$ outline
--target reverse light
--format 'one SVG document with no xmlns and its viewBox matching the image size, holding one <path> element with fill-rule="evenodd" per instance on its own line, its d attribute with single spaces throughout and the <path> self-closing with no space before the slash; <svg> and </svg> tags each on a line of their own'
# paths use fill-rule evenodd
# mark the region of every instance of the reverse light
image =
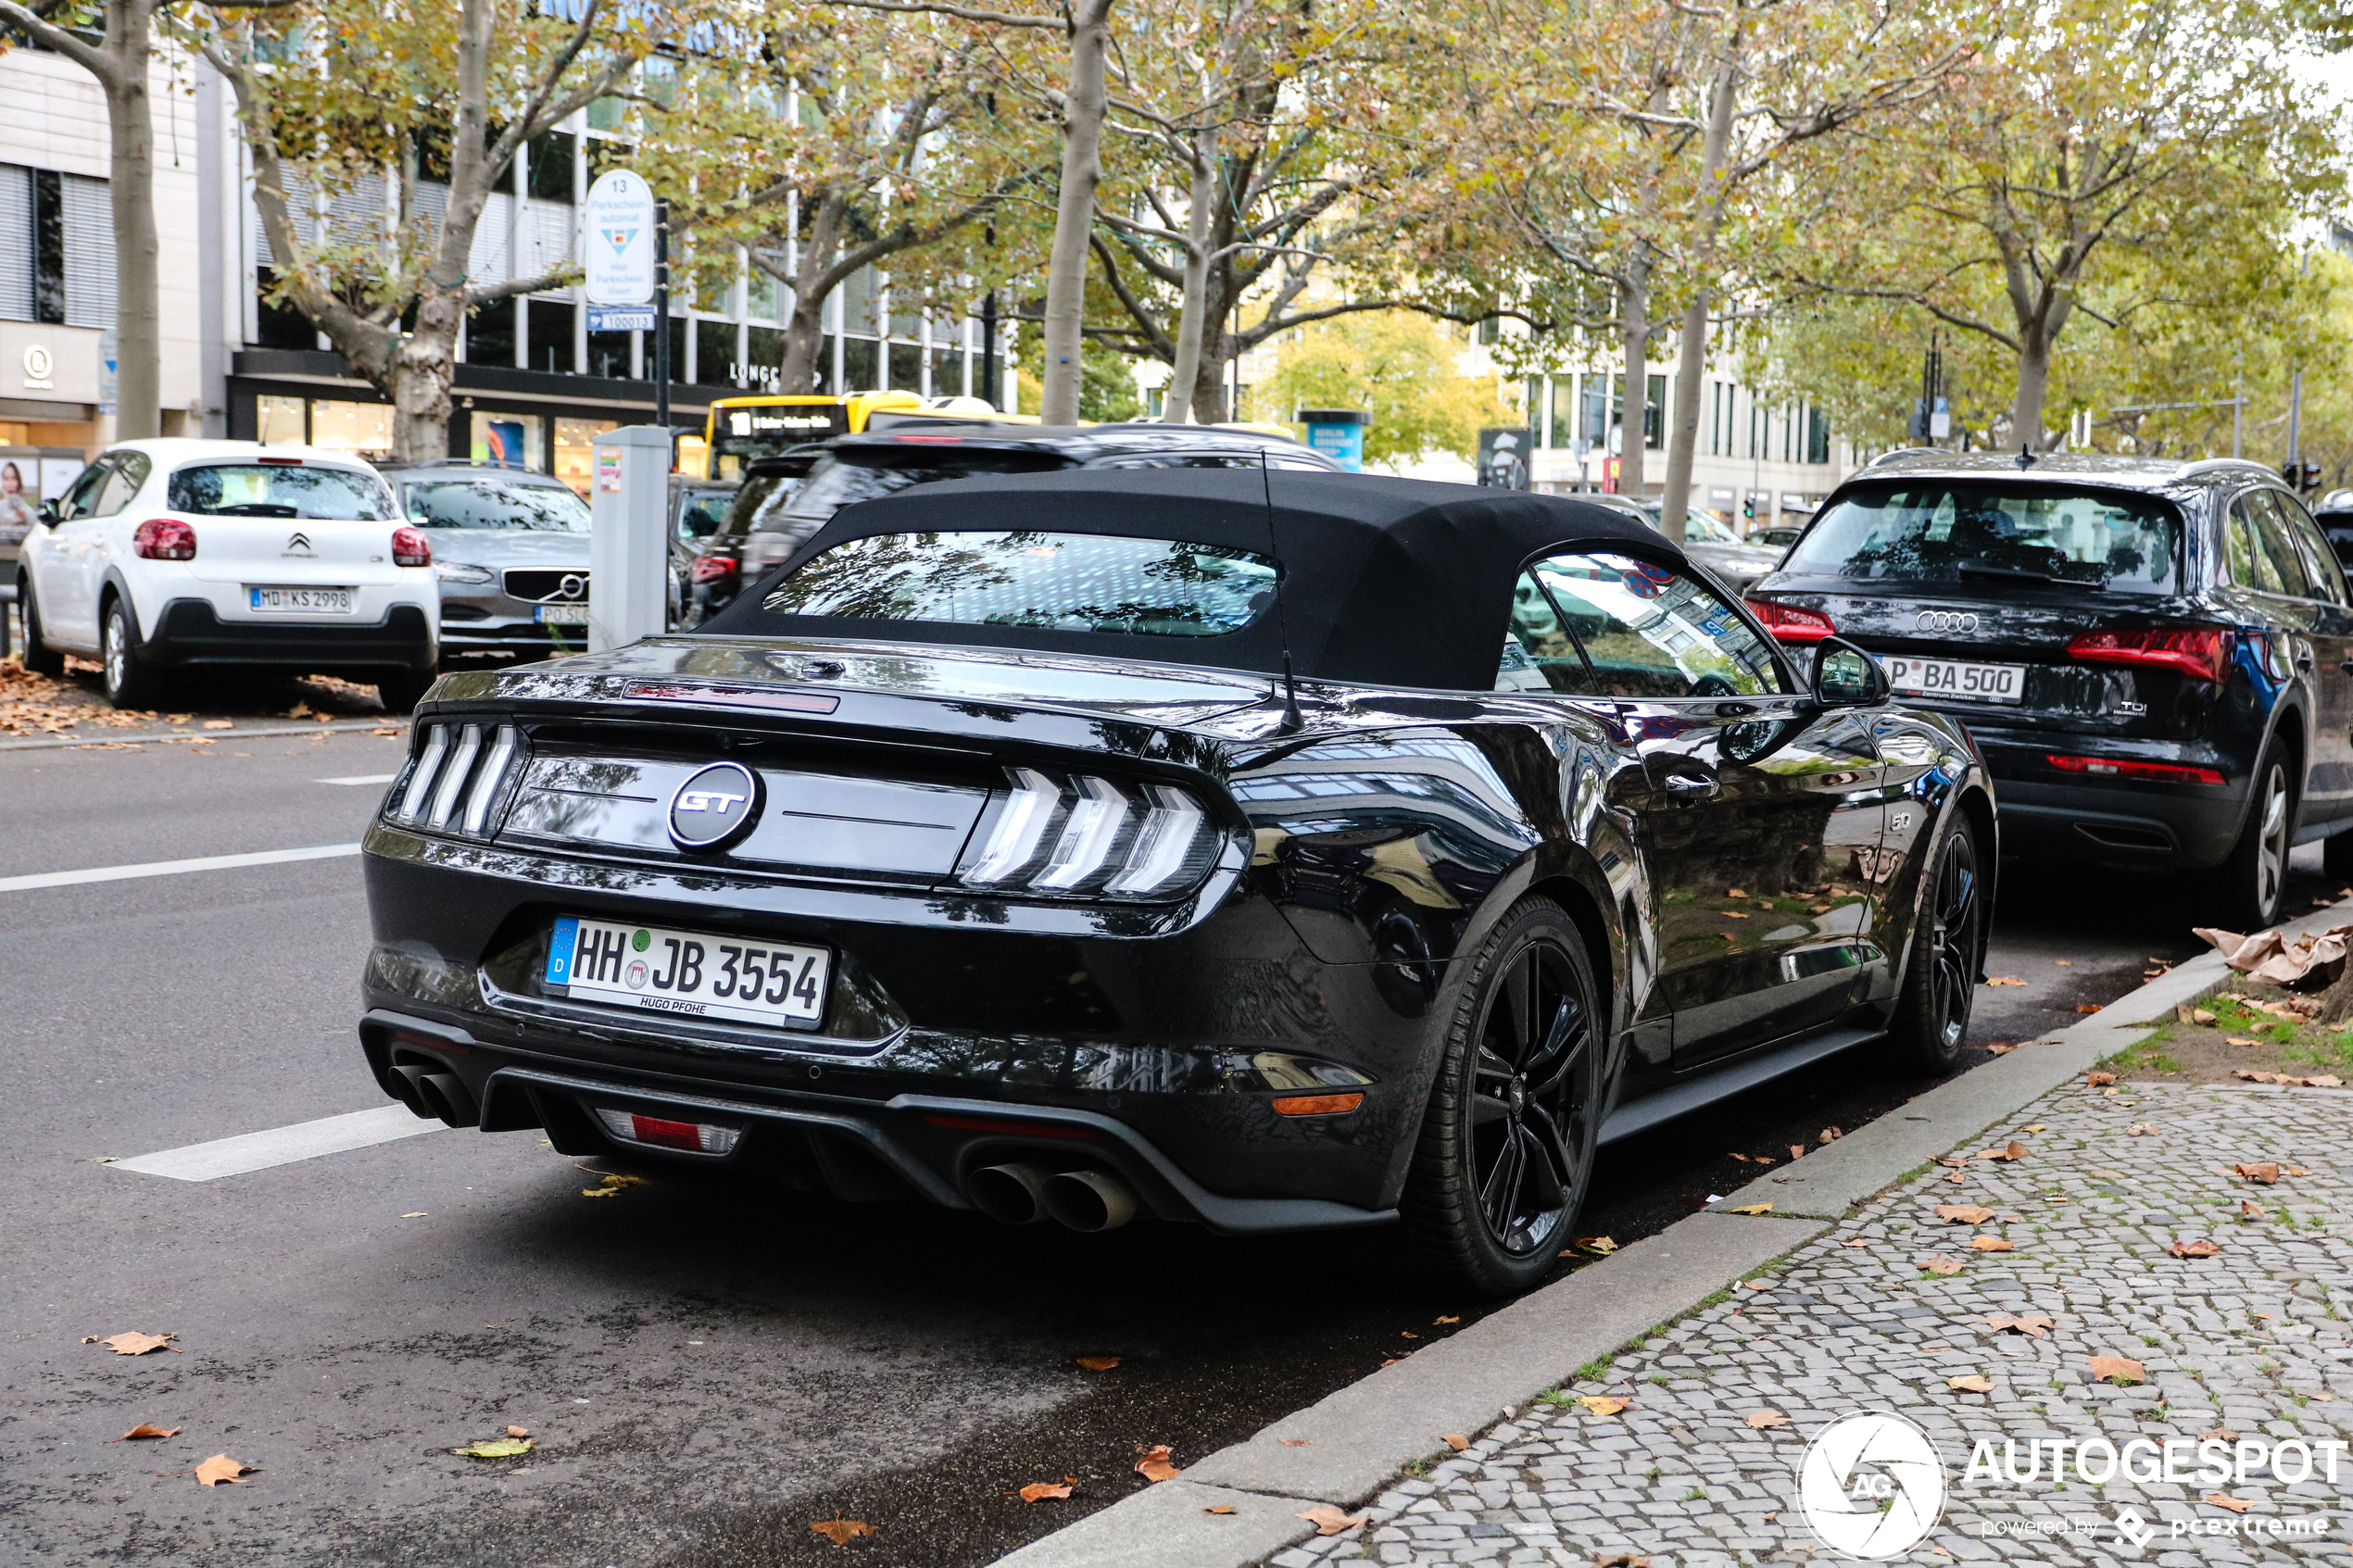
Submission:
<svg viewBox="0 0 2353 1568">
<path fill-rule="evenodd" d="M 735 573 L 737 567 L 736 559 L 730 557 L 708 556 L 699 558 L 695 561 L 692 571 L 693 582 L 699 583 L 716 581 Z"/>
<path fill-rule="evenodd" d="M 1214 861 L 1220 837 L 1207 811 L 1185 791 L 1162 784 L 1126 785 L 1091 775 L 1051 776 L 1033 768 L 1009 768 L 992 822 L 960 875 L 968 886 L 1067 897 L 1099 892 L 1114 897 L 1147 899 L 1172 897 L 1199 882 Z"/>
<path fill-rule="evenodd" d="M 2047 754 L 2046 762 L 2063 771 L 2090 775 L 2145 779 L 2160 782 L 2221 786 L 2226 781 L 2221 771 L 2203 767 L 2138 760 Z"/>
<path fill-rule="evenodd" d="M 133 554 L 142 558 L 166 560 L 190 560 L 195 558 L 197 546 L 196 535 L 191 524 L 177 519 L 158 517 L 141 523 L 133 534 Z"/>
<path fill-rule="evenodd" d="M 595 1112 L 610 1135 L 622 1141 L 695 1153 L 724 1155 L 733 1152 L 740 1137 L 740 1129 L 711 1124 L 683 1122 L 599 1107 Z"/>
<path fill-rule="evenodd" d="M 2173 669 L 2195 679 L 2221 683 L 2227 678 L 2233 653 L 2233 633 L 2225 628 L 2202 627 L 2179 629 L 2112 630 L 2085 633 L 2071 639 L 2067 655 L 2077 661 Z"/>
<path fill-rule="evenodd" d="M 434 564 L 431 545 L 421 532 L 411 526 L 402 525 L 394 530 L 392 537 L 392 553 L 394 564 L 399 567 L 426 567 Z"/>
<path fill-rule="evenodd" d="M 1744 603 L 1779 642 L 1790 644 L 1814 644 L 1835 634 L 1836 627 L 1829 617 L 1818 611 L 1782 604 L 1769 599 L 1749 598 Z"/>
</svg>

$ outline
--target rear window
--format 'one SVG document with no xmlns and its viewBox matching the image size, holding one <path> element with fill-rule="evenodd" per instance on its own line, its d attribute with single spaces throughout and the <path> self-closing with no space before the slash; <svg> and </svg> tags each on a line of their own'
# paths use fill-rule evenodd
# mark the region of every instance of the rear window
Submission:
<svg viewBox="0 0 2353 1568">
<path fill-rule="evenodd" d="M 1020 531 L 883 534 L 844 542 L 805 562 L 767 596 L 763 607 L 772 613 L 1175 637 L 1214 636 L 1240 630 L 1271 602 L 1278 568 L 1266 557 L 1219 547 L 1166 540 Z"/>
<path fill-rule="evenodd" d="M 333 467 L 309 465 L 223 463 L 186 466 L 174 471 L 168 482 L 167 503 L 172 510 L 202 515 L 373 521 L 394 521 L 393 501 L 388 487 L 374 475 Z"/>
<path fill-rule="evenodd" d="M 788 510 L 792 517 L 824 521 L 848 505 L 889 495 L 920 484 L 980 475 L 1051 471 L 1071 466 L 1065 458 L 1051 453 L 982 449 L 945 451 L 936 446 L 910 446 L 906 448 L 837 453 L 820 462 L 790 500 Z"/>
<path fill-rule="evenodd" d="M 2180 518 L 2172 504 L 2159 498 L 2098 490 L 1945 481 L 1861 486 L 1834 502 L 1800 543 L 1781 570 L 1802 575 L 1907 582 L 2052 583 L 2140 594 L 2180 593 Z"/>
<path fill-rule="evenodd" d="M 404 487 L 409 521 L 422 527 L 466 529 L 515 529 L 585 533 L 590 524 L 590 508 L 573 491 L 562 485 L 528 485 L 492 477 L 414 482 Z"/>
</svg>

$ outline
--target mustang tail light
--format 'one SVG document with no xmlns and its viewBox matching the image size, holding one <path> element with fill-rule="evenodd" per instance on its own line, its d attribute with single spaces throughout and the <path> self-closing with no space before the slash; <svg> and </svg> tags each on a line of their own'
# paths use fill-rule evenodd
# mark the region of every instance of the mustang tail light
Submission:
<svg viewBox="0 0 2353 1568">
<path fill-rule="evenodd" d="M 692 571 L 693 581 L 698 583 L 716 581 L 735 573 L 737 563 L 734 558 L 718 556 L 700 557 L 695 561 Z"/>
<path fill-rule="evenodd" d="M 2077 661 L 2171 669 L 2195 679 L 2221 683 L 2227 679 L 2234 650 L 2233 633 L 2224 628 L 2200 627 L 2131 631 L 2114 630 L 2085 633 L 2070 640 L 2068 656 Z"/>
<path fill-rule="evenodd" d="M 396 824 L 479 836 L 497 831 L 493 816 L 525 751 L 521 731 L 513 725 L 436 722 L 424 726 L 424 744 L 412 768 L 387 800 L 384 817 Z"/>
<path fill-rule="evenodd" d="M 1835 634 L 1836 629 L 1831 619 L 1819 611 L 1786 605 L 1768 599 L 1751 598 L 1744 601 L 1768 633 L 1780 642 L 1788 644 L 1813 644 Z"/>
<path fill-rule="evenodd" d="M 732 1153 L 740 1136 L 740 1129 L 711 1124 L 675 1121 L 599 1107 L 595 1112 L 610 1135 L 621 1141 L 694 1153 L 723 1155 Z"/>
<path fill-rule="evenodd" d="M 969 886 L 1051 896 L 1106 895 L 1120 898 L 1149 899 L 1175 896 L 1199 883 L 1215 860 L 1221 836 L 1203 806 L 1181 789 L 1155 784 L 1122 785 L 1093 775 L 1051 776 L 1032 768 L 1009 768 L 991 824 L 959 872 Z"/>
<path fill-rule="evenodd" d="M 163 560 L 190 560 L 195 558 L 197 548 L 196 533 L 191 524 L 178 519 L 157 518 L 142 522 L 133 533 L 134 554 L 141 558 Z"/>
<path fill-rule="evenodd" d="M 2047 763 L 2063 771 L 2098 776 L 2133 778 L 2171 783 L 2220 785 L 2226 782 L 2223 774 L 2216 770 L 2196 766 L 2136 760 L 2051 754 L 2046 757 Z"/>
<path fill-rule="evenodd" d="M 394 529 L 392 540 L 393 563 L 400 567 L 425 567 L 434 564 L 431 544 L 419 530 L 404 525 Z"/>
</svg>

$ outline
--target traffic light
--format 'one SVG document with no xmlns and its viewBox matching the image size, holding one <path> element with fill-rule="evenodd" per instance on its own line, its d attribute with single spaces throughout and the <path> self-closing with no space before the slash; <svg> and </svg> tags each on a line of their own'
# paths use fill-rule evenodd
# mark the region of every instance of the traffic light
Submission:
<svg viewBox="0 0 2353 1568">
<path fill-rule="evenodd" d="M 1754 495 L 1744 498 L 1743 505 L 1743 515 L 1744 521 L 1753 521 L 1755 515 L 1755 501 Z"/>
<path fill-rule="evenodd" d="M 2321 467 L 2315 461 L 2291 462 L 2283 465 L 2281 471 L 2284 479 L 2291 488 L 2303 493 L 2318 490 L 2321 481 Z"/>
</svg>

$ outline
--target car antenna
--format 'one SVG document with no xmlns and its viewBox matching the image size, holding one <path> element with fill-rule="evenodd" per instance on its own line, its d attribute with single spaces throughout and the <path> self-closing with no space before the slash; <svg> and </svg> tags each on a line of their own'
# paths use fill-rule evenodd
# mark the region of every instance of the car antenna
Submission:
<svg viewBox="0 0 2353 1568">
<path fill-rule="evenodd" d="M 1275 512 L 1271 493 L 1271 468 L 1262 446 L 1261 457 L 1262 491 L 1265 500 L 1269 548 L 1277 573 L 1273 592 L 1283 660 L 1284 707 L 1277 733 L 1285 735 L 1296 734 L 1305 726 L 1299 704 L 1282 594 L 1283 567 L 1275 527 Z"/>
<path fill-rule="evenodd" d="M 2016 460 L 2017 465 L 2021 470 L 2036 465 L 2037 459 L 2032 451 L 2030 444 L 2021 443 L 2020 451 Z"/>
</svg>

